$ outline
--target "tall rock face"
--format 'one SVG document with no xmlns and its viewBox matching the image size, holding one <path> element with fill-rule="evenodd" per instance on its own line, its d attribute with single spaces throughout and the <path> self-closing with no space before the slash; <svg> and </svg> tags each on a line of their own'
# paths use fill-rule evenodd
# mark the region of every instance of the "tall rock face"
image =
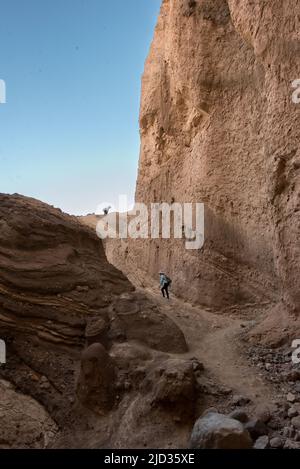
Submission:
<svg viewBox="0 0 300 469">
<path fill-rule="evenodd" d="M 300 312 L 300 237 L 299 199 L 300 173 L 299 126 L 300 106 L 292 102 L 292 81 L 300 77 L 300 2 L 296 0 L 266 2 L 262 0 L 164 0 L 143 77 L 140 119 L 141 147 L 136 195 L 136 202 L 205 202 L 205 245 L 200 251 L 187 251 L 183 240 L 142 240 L 107 244 L 108 254 L 112 262 L 130 275 L 138 268 L 154 276 L 163 267 L 173 278 L 175 292 L 189 300 L 221 308 L 233 304 L 283 300 L 290 310 Z"/>
</svg>

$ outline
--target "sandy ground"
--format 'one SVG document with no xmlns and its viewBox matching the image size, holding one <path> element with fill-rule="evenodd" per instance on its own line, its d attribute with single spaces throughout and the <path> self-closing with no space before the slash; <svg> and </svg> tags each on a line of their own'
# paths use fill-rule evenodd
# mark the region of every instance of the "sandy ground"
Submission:
<svg viewBox="0 0 300 469">
<path fill-rule="evenodd" d="M 217 314 L 197 306 L 193 306 L 186 302 L 176 298 L 171 294 L 170 301 L 165 300 L 158 291 L 149 288 L 145 290 L 147 295 L 157 302 L 162 310 L 177 323 L 184 333 L 189 347 L 188 356 L 198 358 L 209 372 L 212 378 L 219 384 L 231 388 L 234 394 L 239 394 L 249 398 L 259 407 L 268 404 L 277 397 L 277 392 L 270 384 L 265 382 L 262 375 L 257 369 L 250 365 L 245 354 L 246 345 L 243 340 L 243 329 L 253 326 L 253 312 L 228 313 Z M 265 315 L 262 311 L 261 318 Z M 256 321 L 260 319 L 256 317 Z"/>
</svg>

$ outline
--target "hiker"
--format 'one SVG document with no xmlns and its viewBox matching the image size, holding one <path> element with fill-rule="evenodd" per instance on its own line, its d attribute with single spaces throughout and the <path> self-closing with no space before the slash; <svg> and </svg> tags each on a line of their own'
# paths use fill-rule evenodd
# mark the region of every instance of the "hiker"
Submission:
<svg viewBox="0 0 300 469">
<path fill-rule="evenodd" d="M 170 278 L 166 276 L 166 274 L 162 271 L 159 272 L 160 278 L 160 286 L 163 297 L 165 297 L 165 292 L 166 294 L 167 299 L 169 299 L 169 293 L 168 289 L 172 282 Z"/>
</svg>

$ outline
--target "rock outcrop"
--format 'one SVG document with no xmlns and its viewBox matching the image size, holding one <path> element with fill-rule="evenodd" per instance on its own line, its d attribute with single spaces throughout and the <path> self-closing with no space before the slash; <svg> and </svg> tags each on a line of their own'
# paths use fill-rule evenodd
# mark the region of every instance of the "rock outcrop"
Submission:
<svg viewBox="0 0 300 469">
<path fill-rule="evenodd" d="M 112 409 L 115 402 L 116 393 L 115 390 L 115 382 L 116 376 L 114 363 L 110 356 L 103 346 L 99 343 L 94 343 L 87 348 L 82 355 L 81 362 L 81 369 L 78 386 L 77 394 L 80 401 L 88 407 L 100 414 L 105 413 Z"/>
<path fill-rule="evenodd" d="M 7 363 L 0 366 L 1 390 L 0 411 L 3 415 L 2 430 L 7 436 L 0 443 L 4 447 L 85 447 L 118 446 L 122 440 L 125 446 L 143 446 L 145 437 L 151 444 L 165 446 L 169 433 L 164 429 L 169 422 L 174 427 L 172 406 L 176 404 L 176 412 L 186 406 L 188 398 L 195 395 L 195 383 L 191 361 L 183 357 L 176 367 L 170 357 L 187 352 L 188 348 L 183 334 L 179 327 L 142 293 L 137 291 L 121 272 L 107 262 L 101 242 L 94 231 L 84 226 L 76 219 L 38 201 L 20 196 L 0 195 L 0 338 L 6 342 Z M 182 424 L 187 439 L 193 416 L 193 405 L 186 417 L 183 412 Z M 152 433 L 152 413 L 156 416 L 156 432 Z M 142 415 L 146 425 L 139 425 L 141 434 L 135 428 Z M 158 382 L 157 369 L 163 369 L 161 378 Z M 174 445 L 179 444 L 180 433 L 174 438 Z M 136 416 L 128 423 L 128 412 Z M 17 413 L 10 419 L 13 407 Z M 174 383 L 169 383 L 170 376 L 174 376 Z M 32 416 L 27 415 L 27 409 L 31 409 Z"/>
<path fill-rule="evenodd" d="M 266 2 L 262 0 L 164 0 L 143 77 L 140 119 L 141 148 L 136 195 L 136 202 L 205 202 L 205 245 L 200 251 L 187 251 L 183 240 L 111 240 L 106 244 L 109 260 L 133 279 L 137 268 L 156 278 L 160 268 L 164 268 L 173 279 L 174 291 L 185 299 L 221 309 L 229 306 L 283 301 L 288 311 L 300 313 L 299 281 L 300 277 L 300 207 L 299 191 L 300 183 L 299 124 L 300 106 L 292 102 L 292 81 L 300 77 L 299 49 L 300 45 L 300 5 L 298 0 Z"/>
</svg>

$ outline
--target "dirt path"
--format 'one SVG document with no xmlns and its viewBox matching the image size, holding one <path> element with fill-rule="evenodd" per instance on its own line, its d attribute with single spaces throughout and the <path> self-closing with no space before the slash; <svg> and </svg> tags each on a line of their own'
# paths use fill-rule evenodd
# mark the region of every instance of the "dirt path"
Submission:
<svg viewBox="0 0 300 469">
<path fill-rule="evenodd" d="M 276 397 L 276 392 L 270 385 L 266 383 L 258 370 L 250 365 L 243 352 L 245 346 L 241 337 L 242 326 L 247 326 L 250 321 L 246 319 L 244 315 L 217 314 L 197 306 L 193 306 L 174 297 L 168 302 L 162 298 L 160 294 L 148 288 L 147 295 L 152 298 L 167 315 L 175 321 L 184 333 L 189 347 L 188 356 L 198 358 L 209 372 L 212 378 L 219 384 L 230 388 L 236 394 L 240 394 L 251 399 L 258 406 L 263 406 Z"/>
</svg>

